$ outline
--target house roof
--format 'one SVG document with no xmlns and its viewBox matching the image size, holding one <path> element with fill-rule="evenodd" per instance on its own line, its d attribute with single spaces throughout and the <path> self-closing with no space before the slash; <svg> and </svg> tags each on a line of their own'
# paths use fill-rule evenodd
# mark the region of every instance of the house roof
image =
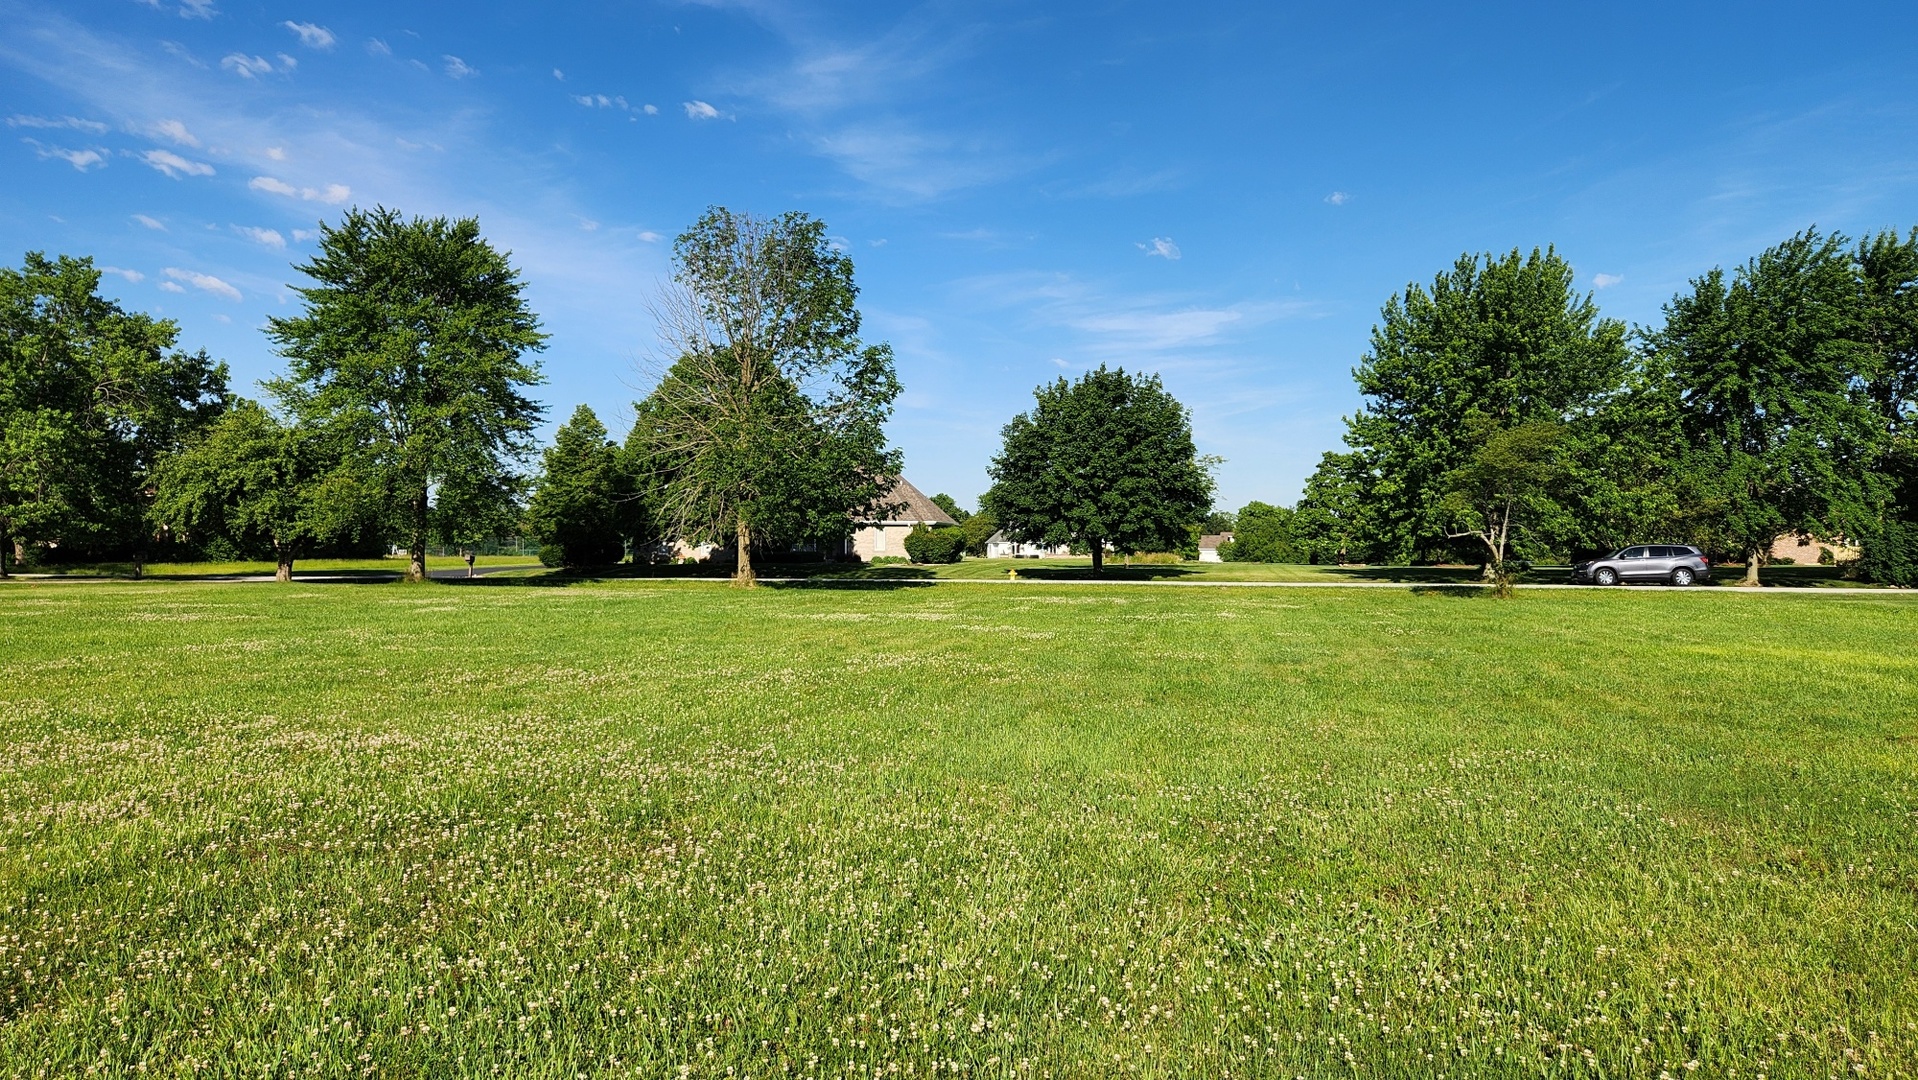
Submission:
<svg viewBox="0 0 1918 1080">
<path fill-rule="evenodd" d="M 1003 530 L 998 530 L 986 542 L 996 544 L 1009 542 L 1009 538 Z"/>
<path fill-rule="evenodd" d="M 903 476 L 894 478 L 891 485 L 878 501 L 889 504 L 904 503 L 905 508 L 884 519 L 886 523 L 936 524 L 957 525 L 956 521 Z"/>
<path fill-rule="evenodd" d="M 1219 534 L 1208 534 L 1201 536 L 1197 546 L 1202 549 L 1216 549 L 1223 543 L 1230 542 L 1233 538 L 1233 534 L 1228 532 Z"/>
</svg>

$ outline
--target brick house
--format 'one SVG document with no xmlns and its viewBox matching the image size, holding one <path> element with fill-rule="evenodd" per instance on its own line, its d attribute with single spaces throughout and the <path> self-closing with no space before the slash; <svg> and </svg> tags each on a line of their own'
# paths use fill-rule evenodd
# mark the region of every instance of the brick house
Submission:
<svg viewBox="0 0 1918 1080">
<path fill-rule="evenodd" d="M 957 525 L 955 520 L 906 479 L 902 476 L 895 479 L 892 486 L 880 500 L 882 504 L 904 503 L 905 507 L 883 520 L 856 521 L 853 533 L 846 541 L 843 552 L 867 561 L 881 557 L 907 557 L 904 540 L 914 526 Z"/>
</svg>

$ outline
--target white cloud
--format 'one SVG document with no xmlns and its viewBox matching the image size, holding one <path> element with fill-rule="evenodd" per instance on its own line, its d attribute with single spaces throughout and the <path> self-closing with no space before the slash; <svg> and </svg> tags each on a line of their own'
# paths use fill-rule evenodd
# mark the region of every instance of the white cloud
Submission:
<svg viewBox="0 0 1918 1080">
<path fill-rule="evenodd" d="M 264 152 L 267 158 L 274 161 L 279 162 L 285 161 L 287 157 L 284 147 L 269 147 Z"/>
<path fill-rule="evenodd" d="M 445 73 L 451 78 L 460 79 L 479 74 L 478 69 L 472 67 L 457 56 L 447 54 L 442 56 Z"/>
<path fill-rule="evenodd" d="M 332 205 L 342 205 L 351 198 L 351 188 L 342 184 L 330 184 L 323 188 L 298 187 L 276 178 L 267 176 L 256 176 L 248 183 L 250 189 Z"/>
<path fill-rule="evenodd" d="M 1622 283 L 1624 279 L 1624 275 L 1618 275 L 1598 273 L 1592 277 L 1592 283 L 1595 289 L 1604 289 Z"/>
<path fill-rule="evenodd" d="M 649 230 L 645 230 L 637 233 L 637 239 L 646 243 L 656 243 L 663 239 L 663 235 L 655 231 Z"/>
<path fill-rule="evenodd" d="M 69 116 L 57 118 L 51 118 L 28 115 L 13 115 L 6 120 L 7 126 L 37 129 L 72 129 L 98 135 L 103 134 L 108 130 L 108 124 Z"/>
<path fill-rule="evenodd" d="M 1070 320 L 1070 325 L 1083 331 L 1116 337 L 1122 344 L 1141 349 L 1173 349 L 1215 342 L 1225 329 L 1242 320 L 1245 316 L 1237 310 L 1191 309 L 1171 312 L 1116 312 L 1088 315 Z"/>
<path fill-rule="evenodd" d="M 581 230 L 590 232 L 599 230 L 600 225 L 599 221 L 582 217 L 578 219 Z"/>
<path fill-rule="evenodd" d="M 365 44 L 365 49 L 368 54 L 376 56 L 392 56 L 392 49 L 386 42 L 378 38 L 369 38 Z"/>
<path fill-rule="evenodd" d="M 145 279 L 145 275 L 138 270 L 126 269 L 110 266 L 103 266 L 99 268 L 102 273 L 116 275 L 131 283 L 139 283 Z"/>
<path fill-rule="evenodd" d="M 172 281 L 160 281 L 157 286 L 160 290 L 171 293 L 184 293 L 185 289 L 178 284 Z"/>
<path fill-rule="evenodd" d="M 230 227 L 240 235 L 256 243 L 275 249 L 285 249 L 285 239 L 278 231 L 266 228 L 234 225 Z"/>
<path fill-rule="evenodd" d="M 1181 250 L 1170 237 L 1156 237 L 1148 243 L 1138 243 L 1134 245 L 1151 257 L 1161 257 L 1171 261 L 1178 261 L 1182 256 Z"/>
<path fill-rule="evenodd" d="M 336 43 L 336 37 L 330 30 L 314 23 L 302 23 L 288 20 L 280 24 L 298 36 L 302 45 L 321 50 L 330 50 Z"/>
<path fill-rule="evenodd" d="M 193 287 L 236 302 L 242 300 L 242 296 L 238 289 L 214 276 L 174 267 L 169 267 L 164 270 L 167 277 L 175 281 L 182 282 Z"/>
<path fill-rule="evenodd" d="M 562 70 L 558 68 L 554 68 L 552 73 L 555 79 L 559 81 L 565 81 L 565 76 Z"/>
<path fill-rule="evenodd" d="M 322 234 L 317 230 L 294 229 L 291 234 L 294 242 L 299 243 L 318 238 Z"/>
<path fill-rule="evenodd" d="M 290 72 L 299 66 L 297 59 L 281 51 L 275 55 L 281 63 L 281 71 Z"/>
<path fill-rule="evenodd" d="M 180 12 L 181 18 L 209 20 L 217 14 L 215 0 L 181 0 Z"/>
<path fill-rule="evenodd" d="M 242 53 L 236 52 L 223 57 L 221 67 L 232 71 L 245 78 L 256 78 L 261 75 L 269 74 L 274 70 L 272 63 L 256 55 L 250 57 Z"/>
<path fill-rule="evenodd" d="M 1351 197 L 1349 193 L 1342 191 L 1334 191 L 1325 196 L 1323 201 L 1329 204 L 1336 206 L 1343 205 L 1349 201 Z"/>
<path fill-rule="evenodd" d="M 84 172 L 95 166 L 105 166 L 107 158 L 103 151 L 95 149 L 71 149 L 63 147 L 44 145 L 31 138 L 21 140 L 32 147 L 41 159 L 55 159 L 65 161 L 77 170 Z"/>
<path fill-rule="evenodd" d="M 642 111 L 647 115 L 657 115 L 659 111 L 655 105 L 651 104 L 646 104 L 642 107 Z"/>
<path fill-rule="evenodd" d="M 198 149 L 202 144 L 186 127 L 184 123 L 176 119 L 168 119 L 151 125 L 149 132 L 154 135 L 165 138 L 177 144 Z"/>
<path fill-rule="evenodd" d="M 207 65 L 195 56 L 181 44 L 173 41 L 163 41 L 159 43 L 163 50 L 197 68 L 206 69 Z"/>
<path fill-rule="evenodd" d="M 159 231 L 167 231 L 166 224 L 146 214 L 134 214 L 131 218 L 148 229 Z"/>
<path fill-rule="evenodd" d="M 177 179 L 183 176 L 203 176 L 212 175 L 215 171 L 211 165 L 201 162 L 191 161 L 169 151 L 154 149 L 140 155 L 140 160 L 171 178 Z"/>
<path fill-rule="evenodd" d="M 719 118 L 721 114 L 715 107 L 708 103 L 698 100 L 694 100 L 681 103 L 689 119 L 700 120 L 706 120 Z"/>
</svg>

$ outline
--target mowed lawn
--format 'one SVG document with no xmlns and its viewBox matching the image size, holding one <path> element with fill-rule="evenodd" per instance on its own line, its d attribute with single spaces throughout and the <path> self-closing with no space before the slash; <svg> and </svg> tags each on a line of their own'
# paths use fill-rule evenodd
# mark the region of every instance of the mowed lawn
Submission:
<svg viewBox="0 0 1918 1080">
<path fill-rule="evenodd" d="M 515 583 L 402 585 L 16 584 L 0 587 L 0 1071 L 10 1075 L 822 1076 L 1905 1076 L 1918 1069 L 1918 605 L 1900 594 L 1754 595 L 1715 590 L 1522 591 L 1513 601 L 1412 590 L 1080 588 L 1057 585 L 730 589 L 717 583 L 636 581 L 557 587 Z"/>
</svg>

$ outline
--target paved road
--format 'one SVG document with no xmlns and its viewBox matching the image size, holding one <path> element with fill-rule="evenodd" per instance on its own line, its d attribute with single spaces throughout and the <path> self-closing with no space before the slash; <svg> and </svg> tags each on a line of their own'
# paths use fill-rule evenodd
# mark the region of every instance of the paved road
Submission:
<svg viewBox="0 0 1918 1080">
<path fill-rule="evenodd" d="M 173 583 L 270 583 L 276 580 L 272 574 L 244 574 L 189 576 L 160 576 L 143 578 L 66 576 L 28 573 L 12 575 L 11 580 L 69 583 L 128 583 L 133 581 Z M 295 583 L 376 583 L 397 581 L 402 573 L 398 571 L 372 570 L 300 571 L 296 569 L 294 575 Z M 475 567 L 471 576 L 479 577 L 506 572 L 544 569 L 541 563 Z M 459 580 L 468 577 L 466 568 L 430 569 L 427 577 L 437 580 Z"/>
</svg>

